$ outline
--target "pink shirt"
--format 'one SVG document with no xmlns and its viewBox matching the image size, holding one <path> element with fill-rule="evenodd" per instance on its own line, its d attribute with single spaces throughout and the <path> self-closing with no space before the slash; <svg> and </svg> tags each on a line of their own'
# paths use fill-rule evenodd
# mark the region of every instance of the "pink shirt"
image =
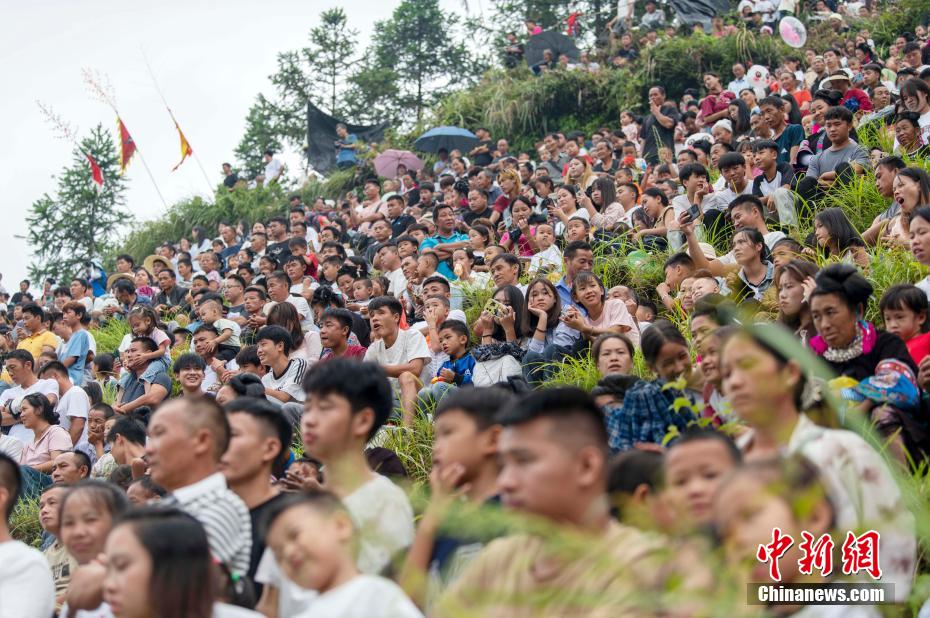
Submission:
<svg viewBox="0 0 930 618">
<path fill-rule="evenodd" d="M 594 319 L 588 318 L 589 325 L 599 329 L 612 327 L 620 325 L 630 327 L 625 333 L 633 342 L 635 347 L 639 347 L 640 335 L 638 327 L 635 321 L 627 309 L 623 301 L 619 299 L 608 299 L 605 303 L 604 308 L 598 319 Z"/>
<path fill-rule="evenodd" d="M 69 432 L 59 425 L 51 425 L 39 440 L 24 444 L 19 463 L 25 466 L 33 466 L 45 463 L 51 460 L 50 452 L 55 451 L 68 451 L 74 448 Z"/>
</svg>

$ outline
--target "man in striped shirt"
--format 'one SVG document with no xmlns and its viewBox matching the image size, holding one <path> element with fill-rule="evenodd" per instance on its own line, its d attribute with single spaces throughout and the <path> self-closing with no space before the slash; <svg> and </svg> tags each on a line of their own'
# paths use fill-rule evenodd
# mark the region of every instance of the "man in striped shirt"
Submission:
<svg viewBox="0 0 930 618">
<path fill-rule="evenodd" d="M 186 397 L 169 401 L 160 407 L 153 416 L 148 427 L 149 437 L 146 449 L 152 479 L 172 493 L 162 501 L 162 505 L 178 507 L 198 519 L 205 528 L 214 557 L 226 564 L 232 573 L 241 575 L 248 572 L 251 546 L 251 523 L 248 509 L 243 501 L 228 488 L 224 476 L 218 470 L 220 459 L 227 448 L 230 438 L 230 426 L 223 410 L 214 400 L 206 397 L 190 398 Z"/>
</svg>

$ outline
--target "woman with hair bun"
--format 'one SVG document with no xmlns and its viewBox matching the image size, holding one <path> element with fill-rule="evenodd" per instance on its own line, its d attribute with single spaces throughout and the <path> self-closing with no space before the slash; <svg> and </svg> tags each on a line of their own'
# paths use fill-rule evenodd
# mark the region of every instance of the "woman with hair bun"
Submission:
<svg viewBox="0 0 930 618">
<path fill-rule="evenodd" d="M 825 360 L 837 374 L 859 380 L 874 375 L 876 366 L 883 360 L 894 358 L 906 364 L 916 374 L 916 369 L 905 344 L 899 337 L 878 329 L 864 318 L 865 308 L 873 292 L 873 287 L 853 265 L 835 264 L 824 269 L 816 276 L 816 286 L 809 298 L 811 317 L 818 334 L 809 341 L 814 352 Z"/>
</svg>

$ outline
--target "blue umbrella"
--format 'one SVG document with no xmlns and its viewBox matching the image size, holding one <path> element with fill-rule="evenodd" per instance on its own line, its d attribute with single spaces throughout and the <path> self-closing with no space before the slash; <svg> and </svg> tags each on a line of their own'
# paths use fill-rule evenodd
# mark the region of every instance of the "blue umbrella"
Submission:
<svg viewBox="0 0 930 618">
<path fill-rule="evenodd" d="M 473 133 L 465 129 L 452 126 L 442 126 L 431 129 L 419 137 L 414 143 L 414 148 L 421 151 L 435 153 L 442 149 L 449 151 L 456 149 L 466 152 L 477 146 L 479 140 Z"/>
</svg>

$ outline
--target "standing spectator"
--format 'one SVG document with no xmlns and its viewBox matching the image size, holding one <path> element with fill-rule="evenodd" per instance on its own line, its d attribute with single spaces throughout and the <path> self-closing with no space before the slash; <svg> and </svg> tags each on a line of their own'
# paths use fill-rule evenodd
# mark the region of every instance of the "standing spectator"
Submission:
<svg viewBox="0 0 930 618">
<path fill-rule="evenodd" d="M 56 381 L 60 395 L 54 410 L 60 417 L 61 425 L 70 434 L 72 442 L 75 446 L 87 443 L 87 422 L 90 405 L 90 400 L 83 388 L 79 385 L 73 383 L 69 377 L 69 371 L 61 362 L 51 361 L 40 368 L 39 378 Z"/>
<path fill-rule="evenodd" d="M 238 181 L 239 179 L 237 174 L 232 168 L 231 164 L 227 163 L 223 163 L 222 168 L 224 177 L 223 182 L 224 186 L 228 189 L 233 189 Z"/>
<path fill-rule="evenodd" d="M 274 158 L 274 151 L 268 149 L 263 154 L 263 161 L 265 162 L 264 175 L 264 182 L 267 185 L 273 182 L 277 182 L 285 171 L 285 167 L 280 160 Z"/>
<path fill-rule="evenodd" d="M 349 133 L 346 125 L 339 122 L 336 126 L 336 131 L 338 138 L 335 142 L 336 154 L 336 165 L 341 169 L 347 168 L 355 166 L 357 162 L 356 153 L 358 146 L 358 138 L 355 134 Z"/>
<path fill-rule="evenodd" d="M 643 146 L 642 154 L 647 163 L 656 166 L 659 162 L 659 147 L 666 147 L 674 152 L 674 129 L 680 117 L 677 107 L 672 103 L 667 103 L 664 86 L 656 85 L 649 89 L 650 114 L 644 117 L 640 131 L 640 136 Z"/>
</svg>

